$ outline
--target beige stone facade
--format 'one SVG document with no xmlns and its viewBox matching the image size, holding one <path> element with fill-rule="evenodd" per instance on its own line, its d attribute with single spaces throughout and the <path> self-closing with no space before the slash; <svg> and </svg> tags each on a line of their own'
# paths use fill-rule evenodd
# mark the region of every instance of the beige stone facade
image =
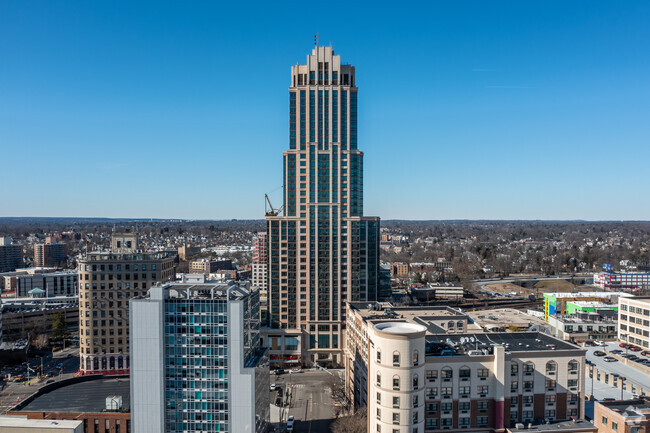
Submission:
<svg viewBox="0 0 650 433">
<path fill-rule="evenodd" d="M 650 348 L 650 297 L 646 296 L 637 296 L 633 297 L 619 297 L 618 328 L 618 339 L 646 349 Z"/>
<path fill-rule="evenodd" d="M 99 372 L 120 373 L 128 372 L 130 364 L 128 357 L 129 351 L 129 324 L 128 311 L 129 299 L 146 294 L 148 289 L 156 282 L 171 281 L 174 277 L 174 255 L 166 252 L 152 253 L 144 253 L 137 250 L 128 251 L 119 253 L 109 252 L 98 252 L 90 253 L 78 264 L 79 281 L 80 370 L 85 373 Z"/>
</svg>

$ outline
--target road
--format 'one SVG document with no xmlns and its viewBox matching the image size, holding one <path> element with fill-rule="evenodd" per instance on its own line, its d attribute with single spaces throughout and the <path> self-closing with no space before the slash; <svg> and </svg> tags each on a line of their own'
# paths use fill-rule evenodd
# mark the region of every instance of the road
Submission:
<svg viewBox="0 0 650 433">
<path fill-rule="evenodd" d="M 16 382 L 3 382 L 2 388 L 0 392 L 0 414 L 4 414 L 8 410 L 24 399 L 38 390 L 41 386 L 45 385 L 46 379 L 32 378 L 34 374 L 30 372 L 30 381 Z M 68 378 L 77 372 L 79 365 L 78 348 L 56 353 L 52 356 L 46 356 L 42 358 L 44 372 L 53 374 L 52 380 L 56 381 Z M 27 371 L 25 363 L 11 368 L 7 367 L 1 370 L 3 376 L 9 373 L 13 376 L 21 374 L 27 375 Z M 37 358 L 31 358 L 27 361 L 32 369 L 41 366 L 41 357 Z M 62 369 L 56 369 L 56 365 L 62 363 Z"/>
<path fill-rule="evenodd" d="M 327 383 L 331 380 L 332 374 L 338 374 L 338 371 L 305 370 L 303 373 L 278 376 L 271 376 L 271 382 L 277 385 L 289 390 L 289 396 L 288 415 L 285 411 L 282 416 L 284 422 L 288 416 L 293 416 L 295 420 L 294 432 L 299 433 L 326 432 L 330 429 L 330 424 L 334 419 L 334 404 L 332 400 L 331 391 Z M 280 427 L 284 428 L 286 424 L 282 423 Z M 271 399 L 273 403 L 275 393 Z"/>
</svg>

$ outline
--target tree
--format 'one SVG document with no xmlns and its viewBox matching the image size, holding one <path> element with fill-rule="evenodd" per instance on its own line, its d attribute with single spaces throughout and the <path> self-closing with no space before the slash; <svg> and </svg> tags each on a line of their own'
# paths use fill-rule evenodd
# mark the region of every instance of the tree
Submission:
<svg viewBox="0 0 650 433">
<path fill-rule="evenodd" d="M 53 314 L 52 321 L 52 337 L 56 340 L 60 340 L 68 336 L 67 325 L 65 319 L 64 312 L 58 312 Z"/>
<path fill-rule="evenodd" d="M 33 340 L 31 344 L 34 348 L 39 349 L 44 349 L 48 347 L 49 347 L 49 336 L 46 334 L 38 334 Z"/>
<path fill-rule="evenodd" d="M 335 420 L 332 424 L 330 429 L 331 433 L 367 433 L 367 423 L 366 408 L 361 408 L 354 415 L 341 417 Z"/>
</svg>

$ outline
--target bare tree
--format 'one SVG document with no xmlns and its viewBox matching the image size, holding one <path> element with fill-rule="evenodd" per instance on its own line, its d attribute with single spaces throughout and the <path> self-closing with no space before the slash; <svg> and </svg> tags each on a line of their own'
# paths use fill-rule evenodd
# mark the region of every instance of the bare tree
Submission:
<svg viewBox="0 0 650 433">
<path fill-rule="evenodd" d="M 330 429 L 331 433 L 367 433 L 367 423 L 366 408 L 361 408 L 354 415 L 342 417 L 335 420 L 332 424 Z"/>
</svg>

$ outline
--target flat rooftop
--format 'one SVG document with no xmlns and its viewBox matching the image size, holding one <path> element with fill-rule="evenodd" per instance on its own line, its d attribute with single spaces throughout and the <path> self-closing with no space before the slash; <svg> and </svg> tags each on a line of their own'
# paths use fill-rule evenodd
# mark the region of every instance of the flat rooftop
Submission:
<svg viewBox="0 0 650 433">
<path fill-rule="evenodd" d="M 632 301 L 641 303 L 650 304 L 650 297 L 646 296 L 633 296 L 628 298 L 628 301 Z"/>
<path fill-rule="evenodd" d="M 75 383 L 61 387 L 45 393 L 37 397 L 25 406 L 16 409 L 17 411 L 26 412 L 101 412 L 105 409 L 107 396 L 122 396 L 123 408 L 130 408 L 130 382 L 129 378 L 111 378 L 109 379 L 97 379 L 84 382 Z"/>
<path fill-rule="evenodd" d="M 586 432 L 597 432 L 597 428 L 591 423 L 585 420 L 577 420 L 575 421 L 567 421 L 551 422 L 547 424 L 532 425 L 531 428 L 527 428 L 529 424 L 524 424 L 524 428 L 511 427 L 507 428 L 507 432 L 513 433 L 526 432 L 547 432 L 551 431 L 563 433 Z"/>
<path fill-rule="evenodd" d="M 546 297 L 561 298 L 609 298 L 617 296 L 622 297 L 632 297 L 633 295 L 623 292 L 578 292 L 574 293 L 564 292 L 554 292 L 550 293 L 546 293 L 542 294 Z"/>
<path fill-rule="evenodd" d="M 494 346 L 502 345 L 506 348 L 506 352 L 552 351 L 557 350 L 568 350 L 585 351 L 577 346 L 540 332 L 498 332 L 494 333 L 439 334 L 426 336 L 426 356 L 439 356 L 468 355 L 473 351 L 480 351 L 487 355 L 492 355 Z"/>
<path fill-rule="evenodd" d="M 469 317 L 477 324 L 482 327 L 488 328 L 496 327 L 503 328 L 511 325 L 526 329 L 534 325 L 540 325 L 545 324 L 544 320 L 521 311 L 509 308 L 504 308 L 500 309 L 475 311 L 468 313 Z"/>
<path fill-rule="evenodd" d="M 615 412 L 621 414 L 626 417 L 631 417 L 642 416 L 650 412 L 650 400 L 644 399 L 634 399 L 632 400 L 601 401 L 598 402 L 598 403 Z"/>
<path fill-rule="evenodd" d="M 56 430 L 72 431 L 82 425 L 82 420 L 47 420 L 27 419 L 26 417 L 18 415 L 14 415 L 12 416 L 0 416 L 0 429 L 4 429 L 9 428 L 28 431 L 34 431 L 31 429 L 38 429 L 38 431 L 49 430 L 58 431 Z"/>
</svg>

